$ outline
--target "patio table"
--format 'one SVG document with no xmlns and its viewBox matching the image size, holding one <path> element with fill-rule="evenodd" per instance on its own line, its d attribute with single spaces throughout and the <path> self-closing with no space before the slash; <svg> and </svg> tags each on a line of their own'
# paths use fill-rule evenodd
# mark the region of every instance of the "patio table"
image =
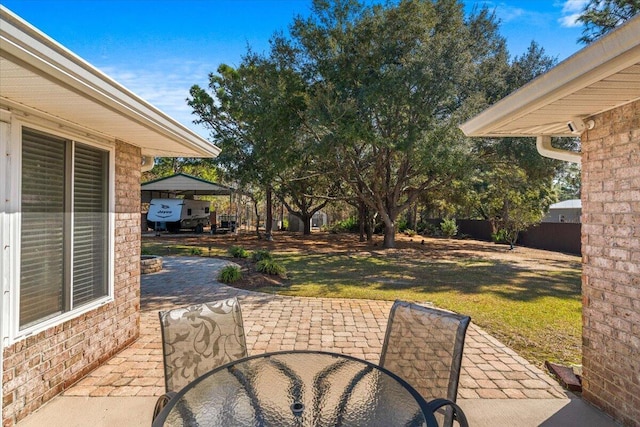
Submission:
<svg viewBox="0 0 640 427">
<path fill-rule="evenodd" d="M 182 389 L 168 404 L 155 420 L 152 426 L 252 426 L 305 427 L 344 426 L 391 427 L 395 426 L 436 427 L 437 423 L 426 402 L 416 390 L 398 376 L 379 366 L 350 356 L 318 351 L 287 351 L 250 356 L 217 368 L 203 375 Z"/>
</svg>

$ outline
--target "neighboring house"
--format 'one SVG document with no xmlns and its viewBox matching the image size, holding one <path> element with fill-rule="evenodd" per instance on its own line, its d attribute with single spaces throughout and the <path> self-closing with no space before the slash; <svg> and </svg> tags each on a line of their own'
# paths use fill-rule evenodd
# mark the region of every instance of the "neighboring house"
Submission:
<svg viewBox="0 0 640 427">
<path fill-rule="evenodd" d="M 549 208 L 548 212 L 542 220 L 542 222 L 553 223 L 581 223 L 582 204 L 580 199 L 573 199 L 571 200 L 567 200 L 553 204 Z"/>
<path fill-rule="evenodd" d="M 140 188 L 141 164 L 151 164 L 153 156 L 215 157 L 219 149 L 138 97 L 6 9 L 0 6 L 0 275 L 1 295 L 0 334 L 2 345 L 2 425 L 12 426 L 135 340 L 139 336 L 140 284 Z"/>
<path fill-rule="evenodd" d="M 618 29 L 590 45 L 461 126 L 466 135 L 485 137 L 520 136 L 537 138 L 539 150 L 543 155 L 581 163 L 582 167 L 583 341 L 583 397 L 628 426 L 640 426 L 640 294 L 640 15 Z M 550 137 L 580 135 L 582 153 L 563 152 L 550 146 Z"/>
</svg>

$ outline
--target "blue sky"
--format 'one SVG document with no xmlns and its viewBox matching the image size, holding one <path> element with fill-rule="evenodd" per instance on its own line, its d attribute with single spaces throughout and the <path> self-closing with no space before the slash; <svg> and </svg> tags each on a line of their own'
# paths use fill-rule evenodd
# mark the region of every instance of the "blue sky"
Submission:
<svg viewBox="0 0 640 427">
<path fill-rule="evenodd" d="M 238 66 L 249 45 L 256 52 L 265 52 L 268 48 L 268 40 L 275 31 L 286 30 L 294 16 L 309 14 L 311 0 L 29 0 L 2 0 L 3 5 L 129 89 L 204 137 L 208 136 L 205 128 L 191 123 L 193 116 L 185 101 L 192 84 L 207 85 L 209 73 L 215 71 L 221 63 Z M 499 1 L 463 0 L 468 13 L 476 6 L 486 6 L 495 11 L 502 23 L 500 32 L 506 37 L 510 55 L 521 55 L 533 40 L 539 43 L 549 55 L 563 60 L 583 47 L 577 41 L 581 34 L 581 27 L 574 24 L 575 14 L 580 12 L 587 0 L 507 0 Z"/>
</svg>

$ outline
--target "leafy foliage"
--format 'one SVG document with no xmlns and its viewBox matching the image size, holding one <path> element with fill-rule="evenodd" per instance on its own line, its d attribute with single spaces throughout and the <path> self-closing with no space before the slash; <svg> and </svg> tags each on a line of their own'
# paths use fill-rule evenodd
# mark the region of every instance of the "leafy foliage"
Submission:
<svg viewBox="0 0 640 427">
<path fill-rule="evenodd" d="M 173 175 L 179 173 L 184 173 L 214 182 L 218 181 L 220 177 L 216 166 L 213 160 L 206 158 L 202 159 L 198 158 L 156 158 L 154 161 L 154 167 L 150 171 L 142 173 L 142 182 L 145 182 Z"/>
<path fill-rule="evenodd" d="M 457 125 L 552 67 L 556 63 L 534 42 L 525 54 L 510 60 L 495 14 L 484 7 L 465 17 L 462 5 L 458 0 L 409 0 L 373 5 L 363 0 L 314 0 L 310 17 L 297 17 L 290 28 L 290 38 L 278 33 L 272 38 L 269 53 L 263 56 L 249 50 L 237 68 L 222 64 L 211 76 L 208 90 L 193 85 L 188 102 L 199 122 L 207 126 L 223 153 L 215 160 L 219 175 L 235 182 L 253 198 L 257 218 L 259 204 L 267 200 L 267 234 L 270 230 L 271 194 L 305 225 L 304 234 L 309 233 L 312 214 L 336 201 L 345 201 L 358 209 L 361 239 L 365 231 L 369 239 L 376 222 L 383 225 L 384 247 L 394 247 L 396 232 L 417 224 L 417 214 L 412 214 L 411 224 L 403 225 L 401 214 L 420 205 L 443 216 L 483 217 L 497 224 L 505 218 L 515 221 L 515 213 L 526 208 L 538 212 L 554 200 L 554 176 L 562 171 L 561 163 L 541 158 L 530 140 L 464 138 Z"/>
<path fill-rule="evenodd" d="M 508 240 L 514 242 L 519 232 L 540 221 L 549 205 L 557 200 L 554 185 L 554 178 L 569 165 L 565 163 L 541 157 L 537 151 L 533 140 L 525 138 L 479 138 L 472 141 L 475 161 L 472 167 L 473 172 L 466 179 L 453 183 L 450 187 L 452 194 L 444 194 L 457 205 L 458 213 L 473 218 L 488 219 L 492 224 L 494 234 L 500 229 Z M 503 88 L 505 95 L 545 72 L 555 64 L 555 60 L 545 55 L 544 50 L 533 42 L 525 54 L 515 59 L 503 72 Z M 554 142 L 568 148 L 575 149 L 573 140 Z M 487 97 L 494 96 L 495 87 L 478 88 L 487 93 Z"/>
<path fill-rule="evenodd" d="M 403 230 L 404 234 L 410 237 L 414 237 L 417 233 L 416 231 L 412 229 L 407 228 Z"/>
<path fill-rule="evenodd" d="M 263 249 L 259 249 L 252 252 L 252 259 L 254 262 L 258 262 L 263 260 L 272 259 L 272 255 L 270 251 L 268 250 Z"/>
<path fill-rule="evenodd" d="M 346 219 L 337 222 L 330 227 L 330 231 L 335 232 L 349 232 L 354 233 L 358 232 L 359 226 L 357 217 L 350 217 Z"/>
<path fill-rule="evenodd" d="M 218 276 L 218 280 L 223 283 L 227 283 L 228 284 L 236 282 L 242 278 L 242 273 L 239 266 L 232 265 L 228 265 L 222 268 Z"/>
<path fill-rule="evenodd" d="M 336 186 L 334 181 L 326 178 L 323 172 L 321 159 L 309 144 L 301 131 L 307 100 L 308 87 L 292 61 L 292 52 L 280 36 L 272 39 L 272 50 L 270 56 L 262 56 L 249 51 L 238 68 L 222 64 L 216 74 L 211 74 L 209 87 L 210 93 L 196 85 L 191 88 L 189 103 L 198 117 L 196 122 L 204 124 L 212 130 L 212 135 L 222 150 L 216 161 L 227 178 L 236 182 L 247 191 L 256 194 L 254 187 L 263 189 L 267 203 L 267 235 L 271 227 L 270 212 L 271 195 L 275 194 L 291 213 L 301 218 L 305 226 L 313 214 L 324 207 Z M 306 225 L 304 232 L 309 235 L 311 229 Z"/>
<path fill-rule="evenodd" d="M 231 256 L 235 258 L 248 258 L 249 256 L 249 252 L 245 249 L 239 246 L 231 246 L 228 251 Z"/>
<path fill-rule="evenodd" d="M 586 44 L 591 43 L 627 21 L 640 12 L 640 0 L 590 0 L 586 5 L 578 20 L 584 25 L 583 34 L 579 41 Z"/>
<path fill-rule="evenodd" d="M 393 248 L 398 216 L 428 190 L 446 185 L 465 170 L 467 146 L 457 127 L 462 104 L 471 91 L 466 87 L 475 65 L 486 61 L 476 50 L 476 34 L 494 30 L 486 13 L 482 15 L 482 26 L 474 16 L 468 26 L 459 2 L 452 0 L 432 1 L 405 1 L 394 4 L 368 7 L 363 2 L 315 1 L 313 15 L 307 19 L 297 18 L 292 28 L 294 43 L 303 59 L 304 71 L 314 87 L 307 112 L 314 118 L 308 124 L 313 137 L 335 164 L 335 172 L 356 197 L 381 218 L 385 232 L 384 246 Z M 493 53 L 488 49 L 480 50 L 490 58 Z M 482 33 L 483 40 L 494 35 Z"/>
<path fill-rule="evenodd" d="M 445 219 L 441 222 L 440 226 L 443 236 L 450 238 L 455 236 L 458 232 L 458 228 L 455 219 Z"/>
<path fill-rule="evenodd" d="M 284 266 L 272 259 L 264 259 L 256 263 L 256 270 L 270 275 L 277 275 L 282 277 L 286 276 L 286 269 Z"/>
<path fill-rule="evenodd" d="M 201 256 L 203 252 L 201 248 L 195 247 L 193 247 L 189 249 L 189 255 L 196 256 Z"/>
</svg>

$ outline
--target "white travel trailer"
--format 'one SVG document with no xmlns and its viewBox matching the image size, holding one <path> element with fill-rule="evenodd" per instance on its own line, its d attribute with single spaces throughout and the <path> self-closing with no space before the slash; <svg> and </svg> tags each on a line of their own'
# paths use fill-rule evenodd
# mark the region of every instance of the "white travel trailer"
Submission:
<svg viewBox="0 0 640 427">
<path fill-rule="evenodd" d="M 210 210 L 210 202 L 206 201 L 185 199 L 151 199 L 149 209 L 147 216 L 147 226 L 155 230 L 166 230 L 172 232 L 177 232 L 181 229 L 190 229 L 198 233 L 202 233 L 205 226 L 209 226 Z"/>
</svg>

